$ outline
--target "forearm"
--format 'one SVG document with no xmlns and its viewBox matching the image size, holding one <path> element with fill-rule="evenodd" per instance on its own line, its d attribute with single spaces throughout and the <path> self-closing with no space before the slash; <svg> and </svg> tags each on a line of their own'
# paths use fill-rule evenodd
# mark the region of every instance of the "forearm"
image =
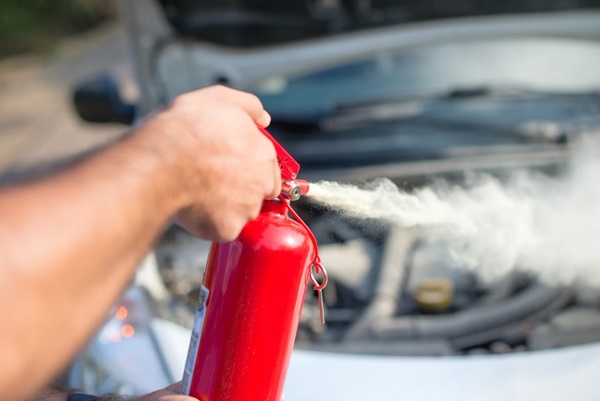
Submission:
<svg viewBox="0 0 600 401">
<path fill-rule="evenodd" d="M 217 241 L 229 241 L 237 236 L 246 222 L 257 216 L 263 199 L 276 197 L 281 189 L 280 172 L 272 143 L 255 126 L 267 126 L 270 119 L 256 96 L 222 87 L 212 87 L 179 96 L 170 107 L 147 121 L 140 131 L 83 163 L 51 178 L 0 192 L 0 356 L 0 393 L 3 400 L 22 400 L 31 396 L 63 366 L 85 342 L 101 322 L 131 276 L 133 270 L 168 220 L 175 215 L 181 225 L 201 238 Z M 231 196 L 232 187 L 245 196 Z"/>
<path fill-rule="evenodd" d="M 145 134 L 141 133 L 129 137 L 69 171 L 46 180 L 9 190 L 0 195 L 0 264 L 3 271 L 0 287 L 0 305 L 4 306 L 1 313 L 0 348 L 3 354 L 0 358 L 0 390 L 5 398 L 21 399 L 50 379 L 49 374 L 58 370 L 82 345 L 105 316 L 112 302 L 124 288 L 138 262 L 148 250 L 161 229 L 183 201 L 172 196 L 174 183 L 172 171 L 163 171 L 170 166 Z M 79 304 L 73 308 L 73 299 Z"/>
</svg>

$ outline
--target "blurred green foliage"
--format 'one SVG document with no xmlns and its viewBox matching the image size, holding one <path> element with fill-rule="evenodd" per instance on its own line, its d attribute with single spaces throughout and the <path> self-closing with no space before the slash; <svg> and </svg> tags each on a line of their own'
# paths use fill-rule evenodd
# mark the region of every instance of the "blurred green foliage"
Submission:
<svg viewBox="0 0 600 401">
<path fill-rule="evenodd" d="M 102 21 L 115 15 L 115 1 L 101 0 L 0 0 L 0 57 L 36 51 L 44 51 L 49 49 L 58 38 L 82 32 L 95 26 Z"/>
</svg>

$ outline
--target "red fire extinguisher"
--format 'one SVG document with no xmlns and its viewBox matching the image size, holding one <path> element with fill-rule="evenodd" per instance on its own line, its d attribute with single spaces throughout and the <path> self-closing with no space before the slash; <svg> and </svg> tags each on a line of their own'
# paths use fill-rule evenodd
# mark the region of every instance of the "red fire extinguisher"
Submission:
<svg viewBox="0 0 600 401">
<path fill-rule="evenodd" d="M 182 383 L 182 392 L 203 401 L 280 401 L 304 299 L 309 281 L 317 291 L 322 323 L 324 323 L 322 292 L 327 283 L 327 276 L 318 256 L 316 241 L 311 231 L 289 205 L 290 201 L 296 200 L 308 191 L 308 182 L 297 179 L 299 165 L 265 129 L 260 130 L 272 141 L 276 149 L 282 176 L 282 191 L 278 200 L 264 201 L 259 217 L 246 224 L 238 238 L 230 243 L 213 243 L 208 259 Z M 323 276 L 320 283 L 316 275 Z"/>
</svg>

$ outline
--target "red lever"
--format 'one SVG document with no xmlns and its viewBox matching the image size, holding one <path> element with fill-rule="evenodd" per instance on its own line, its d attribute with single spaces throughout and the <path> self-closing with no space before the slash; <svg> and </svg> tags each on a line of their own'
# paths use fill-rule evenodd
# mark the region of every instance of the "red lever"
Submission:
<svg viewBox="0 0 600 401">
<path fill-rule="evenodd" d="M 272 136 L 265 128 L 258 127 L 261 132 L 272 142 L 275 148 L 278 159 L 278 162 L 281 169 L 281 174 L 282 180 L 296 180 L 300 167 L 299 163 L 294 160 L 291 156 Z"/>
</svg>

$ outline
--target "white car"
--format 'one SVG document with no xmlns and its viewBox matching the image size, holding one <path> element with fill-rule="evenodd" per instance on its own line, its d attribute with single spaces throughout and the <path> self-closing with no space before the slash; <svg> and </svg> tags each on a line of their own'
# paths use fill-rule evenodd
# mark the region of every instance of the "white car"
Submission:
<svg viewBox="0 0 600 401">
<path fill-rule="evenodd" d="M 600 12 L 582 0 L 580 9 L 564 10 L 561 2 L 505 2 L 485 6 L 460 2 L 354 2 L 323 1 L 290 3 L 266 2 L 232 8 L 203 1 L 124 0 L 121 4 L 123 20 L 128 32 L 141 96 L 135 107 L 120 101 L 110 80 L 101 89 L 82 86 L 75 95 L 81 115 L 91 121 L 132 121 L 166 104 L 180 93 L 219 82 L 257 94 L 274 119 L 270 131 L 301 164 L 301 178 L 355 181 L 387 176 L 404 188 L 420 187 L 440 178 L 460 183 L 465 172 L 481 171 L 500 176 L 516 169 L 533 169 L 551 177 L 560 176 L 574 144 L 600 131 Z M 295 205 L 317 236 L 331 283 L 325 292 L 328 311 L 328 325 L 319 325 L 315 295 L 310 293 L 305 304 L 285 390 L 286 400 L 394 399 L 455 400 L 600 400 L 600 291 L 579 286 L 548 287 L 529 275 L 514 273 L 491 283 L 454 264 L 443 241 L 431 241 L 418 231 L 350 219 L 303 199 Z M 69 383 L 88 392 L 143 393 L 181 379 L 189 340 L 194 308 L 209 245 L 172 226 L 138 272 L 135 282 L 99 333 L 72 365 Z M 96 111 L 89 99 L 103 99 L 110 115 Z M 420 297 L 420 290 L 433 288 L 434 300 Z"/>
</svg>

